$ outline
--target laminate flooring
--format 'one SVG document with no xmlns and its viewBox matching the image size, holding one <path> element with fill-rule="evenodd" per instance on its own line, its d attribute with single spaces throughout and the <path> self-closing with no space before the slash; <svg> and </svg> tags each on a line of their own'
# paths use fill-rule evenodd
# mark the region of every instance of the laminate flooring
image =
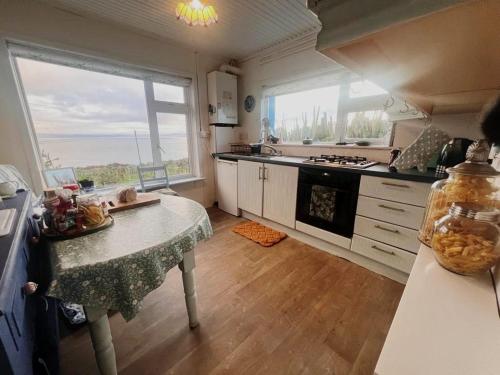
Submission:
<svg viewBox="0 0 500 375">
<path fill-rule="evenodd" d="M 196 277 L 200 326 L 192 331 L 188 327 L 180 270 L 176 268 L 169 272 L 163 285 L 145 298 L 143 308 L 133 320 L 127 323 L 119 314 L 110 315 L 110 321 L 119 373 L 124 375 L 171 374 L 326 374 L 349 375 L 372 374 L 402 293 L 404 286 L 343 259 L 336 257 L 293 239 L 289 238 L 270 248 L 265 248 L 232 232 L 231 228 L 242 220 L 214 208 L 208 210 L 215 233 L 211 239 L 200 244 L 196 249 Z M 62 340 L 60 345 L 62 373 L 70 375 L 98 374 L 87 329 L 82 329 Z"/>
</svg>

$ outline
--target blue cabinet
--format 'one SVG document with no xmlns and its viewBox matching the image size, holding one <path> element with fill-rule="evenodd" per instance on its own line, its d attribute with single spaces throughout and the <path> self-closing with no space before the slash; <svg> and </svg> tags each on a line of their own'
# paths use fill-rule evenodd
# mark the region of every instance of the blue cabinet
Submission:
<svg viewBox="0 0 500 375">
<path fill-rule="evenodd" d="M 17 212 L 15 227 L 8 236 L 0 238 L 0 374 L 18 374 L 29 375 L 33 373 L 32 359 L 33 355 L 33 307 L 24 291 L 24 285 L 28 281 L 28 267 L 30 260 L 32 237 L 37 236 L 37 230 L 32 219 L 30 193 L 19 193 L 18 197 L 5 201 L 6 208 L 16 208 Z"/>
</svg>

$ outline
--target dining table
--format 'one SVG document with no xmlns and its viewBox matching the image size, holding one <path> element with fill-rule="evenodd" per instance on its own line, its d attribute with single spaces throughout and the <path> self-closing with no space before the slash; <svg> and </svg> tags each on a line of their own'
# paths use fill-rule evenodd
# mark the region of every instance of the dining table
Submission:
<svg viewBox="0 0 500 375">
<path fill-rule="evenodd" d="M 154 205 L 113 213 L 114 225 L 102 231 L 79 237 L 50 243 L 51 259 L 54 277 L 47 294 L 62 300 L 83 305 L 86 315 L 92 343 L 98 368 L 102 375 L 117 375 L 116 357 L 108 317 L 108 311 L 118 311 L 126 321 L 132 320 L 140 310 L 143 298 L 163 283 L 167 272 L 178 265 L 181 271 L 189 324 L 192 329 L 198 326 L 195 283 L 194 278 L 195 260 L 194 251 L 197 243 L 211 237 L 213 233 L 210 221 L 205 208 L 195 201 L 178 196 L 162 195 L 160 203 Z"/>
</svg>

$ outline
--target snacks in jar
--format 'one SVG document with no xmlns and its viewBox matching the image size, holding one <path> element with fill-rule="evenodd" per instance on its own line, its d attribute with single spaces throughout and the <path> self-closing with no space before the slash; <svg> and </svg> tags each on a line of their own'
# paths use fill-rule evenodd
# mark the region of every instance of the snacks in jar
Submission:
<svg viewBox="0 0 500 375">
<path fill-rule="evenodd" d="M 456 233 L 451 231 L 447 233 L 436 233 L 432 239 L 432 247 L 438 262 L 446 268 L 454 272 L 462 274 L 472 274 L 484 271 L 490 268 L 496 264 L 500 258 L 499 252 L 495 250 L 495 245 L 493 241 L 484 239 L 483 237 L 470 233 Z"/>
<path fill-rule="evenodd" d="M 496 196 L 497 187 L 495 187 L 493 179 L 490 179 L 482 177 L 469 175 L 456 175 L 450 182 L 443 187 L 447 202 L 471 202 L 479 204 L 483 206 L 490 207 L 500 208 L 500 202 Z"/>
<path fill-rule="evenodd" d="M 498 177 L 500 173 L 487 163 L 488 154 L 484 141 L 476 141 L 469 149 L 466 161 L 446 170 L 450 177 L 446 180 L 441 180 L 436 182 L 432 185 L 425 215 L 418 237 L 426 245 L 431 246 L 431 240 L 435 222 L 447 214 L 448 210 L 454 202 L 465 202 L 474 203 L 491 208 L 500 208 L 499 184 Z"/>
<path fill-rule="evenodd" d="M 82 195 L 84 196 L 79 196 L 77 200 L 78 204 L 78 210 L 83 216 L 84 221 L 86 225 L 92 226 L 96 226 L 102 224 L 105 219 L 105 215 L 99 199 L 96 195 Z"/>
<path fill-rule="evenodd" d="M 495 265 L 500 259 L 499 232 L 497 225 L 499 214 L 497 210 L 471 203 L 453 203 L 448 214 L 437 222 L 431 243 L 436 259 L 444 268 L 457 273 L 468 275 L 483 272 Z"/>
</svg>

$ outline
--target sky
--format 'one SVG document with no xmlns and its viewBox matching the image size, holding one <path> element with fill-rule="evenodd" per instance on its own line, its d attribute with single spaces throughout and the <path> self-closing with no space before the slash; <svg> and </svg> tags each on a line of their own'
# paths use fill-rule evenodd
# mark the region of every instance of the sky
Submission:
<svg viewBox="0 0 500 375">
<path fill-rule="evenodd" d="M 94 72 L 22 58 L 16 58 L 36 133 L 40 136 L 69 135 L 98 135 L 132 136 L 136 129 L 138 136 L 148 136 L 149 130 L 143 81 L 135 79 Z M 186 120 L 184 115 L 159 114 L 160 134 L 167 135 L 186 134 Z M 161 99 L 167 96 L 174 97 L 176 101 L 182 101 L 182 89 L 155 83 L 155 97 Z"/>
</svg>

